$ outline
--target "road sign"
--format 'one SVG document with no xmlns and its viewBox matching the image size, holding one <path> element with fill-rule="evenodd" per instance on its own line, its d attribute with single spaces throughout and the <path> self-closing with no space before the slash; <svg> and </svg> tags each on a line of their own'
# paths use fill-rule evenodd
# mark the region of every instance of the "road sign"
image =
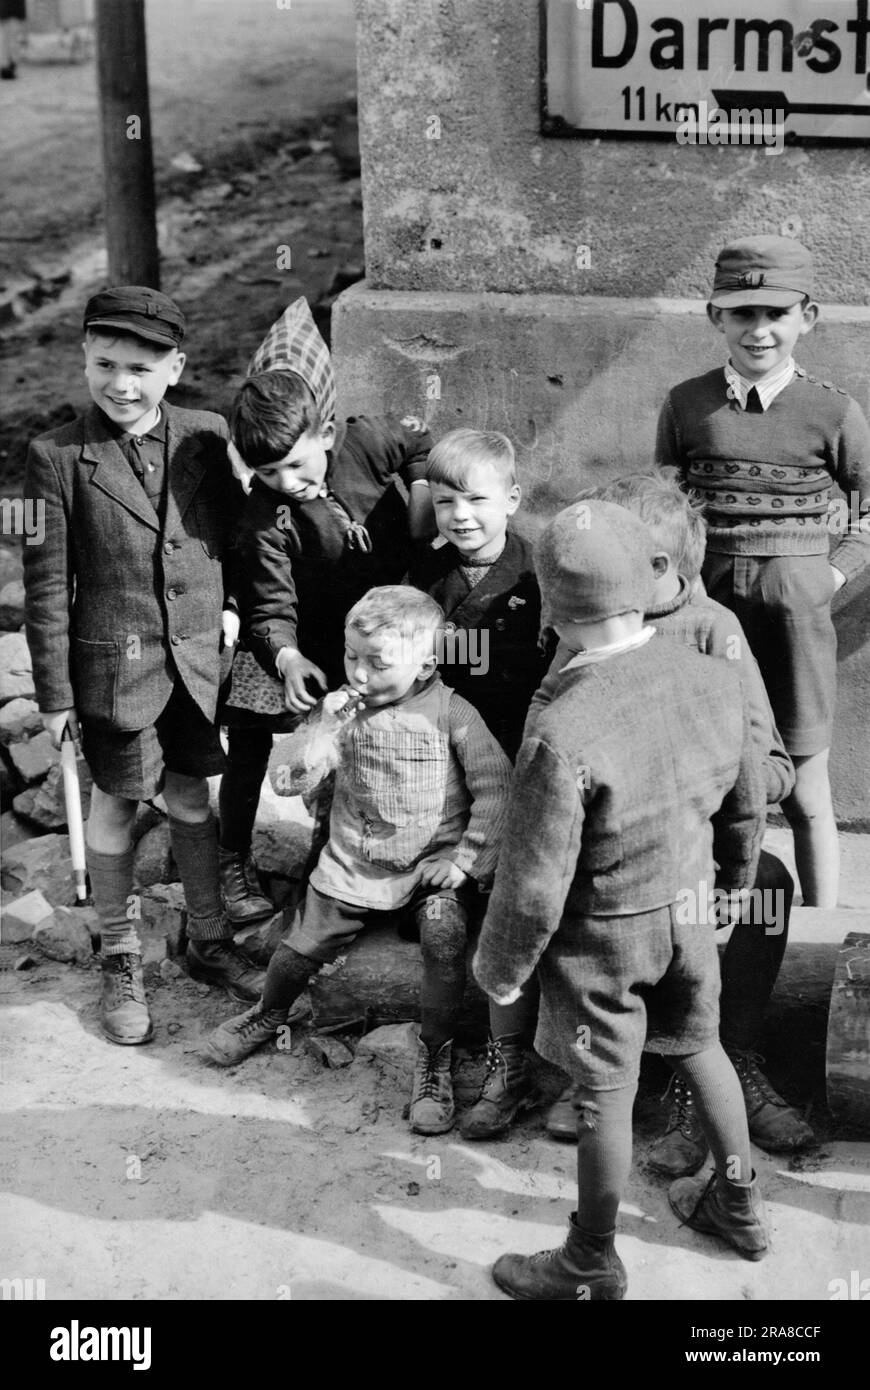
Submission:
<svg viewBox="0 0 870 1390">
<path fill-rule="evenodd" d="M 683 143 L 772 143 L 771 131 L 783 138 L 805 138 L 866 143 L 870 138 L 870 91 L 867 84 L 870 53 L 870 0 L 693 0 L 692 6 L 667 4 L 665 0 L 543 0 L 543 62 L 542 130 L 545 135 L 681 138 Z"/>
</svg>

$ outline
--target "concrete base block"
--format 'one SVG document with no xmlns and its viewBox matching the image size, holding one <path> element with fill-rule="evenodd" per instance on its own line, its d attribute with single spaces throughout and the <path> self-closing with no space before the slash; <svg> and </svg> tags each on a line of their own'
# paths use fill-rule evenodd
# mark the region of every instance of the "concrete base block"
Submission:
<svg viewBox="0 0 870 1390">
<path fill-rule="evenodd" d="M 331 328 L 341 414 L 414 413 L 425 418 L 435 438 L 461 425 L 507 433 L 515 445 L 524 500 L 515 524 L 530 533 L 585 487 L 596 486 L 628 472 L 649 470 L 653 462 L 656 420 L 669 387 L 723 363 L 722 338 L 709 326 L 702 301 L 558 295 L 370 290 L 364 281 L 344 292 L 335 303 Z M 836 811 L 841 822 L 870 820 L 870 746 L 866 737 L 867 710 L 870 705 L 870 652 L 866 619 L 870 568 L 836 597 L 834 609 L 839 639 L 839 698 L 831 765 Z M 800 345 L 799 361 L 807 370 L 848 390 L 868 410 L 867 379 L 863 367 L 870 308 L 828 305 L 818 326 Z"/>
</svg>

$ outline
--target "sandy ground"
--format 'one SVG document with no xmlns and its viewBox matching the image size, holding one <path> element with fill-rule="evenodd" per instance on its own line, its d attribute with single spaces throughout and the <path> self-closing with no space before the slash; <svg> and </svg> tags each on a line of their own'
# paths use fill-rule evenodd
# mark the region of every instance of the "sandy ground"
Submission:
<svg viewBox="0 0 870 1390">
<path fill-rule="evenodd" d="M 0 973 L 4 1192 L 0 1198 L 0 1225 L 6 1231 L 0 1277 L 44 1278 L 48 1299 L 483 1300 L 502 1298 L 488 1276 L 489 1265 L 506 1249 L 530 1251 L 560 1243 L 574 1192 L 573 1149 L 546 1138 L 540 1109 L 522 1120 L 506 1139 L 481 1145 L 464 1143 L 456 1131 L 438 1138 L 413 1136 L 402 1116 L 409 1080 L 391 1063 L 360 1056 L 344 1070 L 327 1070 L 309 1049 L 310 1025 L 292 1029 L 289 1049 L 268 1048 L 233 1070 L 208 1065 L 198 1053 L 204 1035 L 235 1010 L 221 994 L 182 976 L 165 983 L 153 966 L 147 971 L 157 1036 L 146 1048 L 119 1048 L 103 1041 L 97 1026 L 98 966 L 74 968 L 47 961 L 30 971 Z M 644 1157 L 661 1117 L 665 1074 L 654 1060 L 646 1067 L 635 1115 L 635 1165 L 619 1218 L 619 1248 L 629 1271 L 629 1300 L 828 1300 L 831 1282 L 866 1268 L 870 1216 L 870 1145 L 841 1135 L 825 1109 L 823 1073 L 800 1056 L 799 1039 L 780 1039 L 771 1050 L 770 1074 L 814 1123 L 822 1143 L 805 1156 L 776 1158 L 753 1150 L 773 1229 L 773 1250 L 762 1263 L 746 1263 L 725 1247 L 677 1226 L 666 1203 L 666 1183 L 647 1170 Z M 857 907 L 870 907 L 864 836 L 844 836 L 844 891 Z M 480 1047 L 461 1050 L 456 1091 L 462 1105 L 472 1102 L 481 1073 Z M 786 832 L 772 832 L 781 849 Z"/>
</svg>

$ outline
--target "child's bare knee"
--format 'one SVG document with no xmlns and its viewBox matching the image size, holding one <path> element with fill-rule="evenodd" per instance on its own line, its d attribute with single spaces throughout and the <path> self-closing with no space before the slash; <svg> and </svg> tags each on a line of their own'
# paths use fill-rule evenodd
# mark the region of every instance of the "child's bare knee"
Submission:
<svg viewBox="0 0 870 1390">
<path fill-rule="evenodd" d="M 207 819 L 209 811 L 209 793 L 207 780 L 203 778 L 195 778 L 167 771 L 163 795 L 170 814 L 177 819 L 192 821 L 203 821 Z"/>
<path fill-rule="evenodd" d="M 92 789 L 89 817 L 89 828 L 92 833 L 98 832 L 120 833 L 130 828 L 135 818 L 138 802 L 104 792 L 95 785 Z"/>
</svg>

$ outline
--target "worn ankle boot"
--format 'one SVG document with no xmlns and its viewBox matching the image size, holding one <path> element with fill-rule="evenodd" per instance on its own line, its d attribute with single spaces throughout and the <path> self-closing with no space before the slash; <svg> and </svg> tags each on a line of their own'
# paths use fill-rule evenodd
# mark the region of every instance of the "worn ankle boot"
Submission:
<svg viewBox="0 0 870 1390">
<path fill-rule="evenodd" d="M 550 1107 L 545 1118 L 545 1127 L 548 1134 L 553 1138 L 563 1142 L 577 1143 L 577 1113 L 573 1104 L 574 1086 L 568 1086 Z"/>
<path fill-rule="evenodd" d="M 481 1091 L 477 1101 L 461 1118 L 459 1127 L 462 1137 L 469 1140 L 490 1139 L 506 1131 L 520 1110 L 530 1107 L 533 1088 L 529 1073 L 528 1051 L 518 1035 L 490 1040 L 487 1047 L 486 1068 Z"/>
<path fill-rule="evenodd" d="M 145 994 L 141 955 L 132 953 L 103 956 L 101 961 L 102 979 L 102 995 L 100 1009 L 100 1022 L 103 1033 L 110 1040 L 121 1045 L 137 1045 L 150 1041 L 154 1033 Z"/>
<path fill-rule="evenodd" d="M 204 1055 L 220 1066 L 233 1066 L 245 1059 L 261 1046 L 273 1039 L 287 1020 L 287 1010 L 264 1010 L 262 1000 L 246 1012 L 223 1023 L 208 1036 L 204 1045 Z"/>
<path fill-rule="evenodd" d="M 708 1143 L 699 1120 L 690 1089 L 680 1077 L 675 1076 L 672 1081 L 673 1088 L 671 1109 L 664 1134 L 654 1141 L 648 1153 L 648 1165 L 657 1173 L 671 1177 L 695 1174 L 703 1165 L 708 1155 Z"/>
<path fill-rule="evenodd" d="M 440 1134 L 448 1131 L 454 1126 L 455 1110 L 451 1076 L 452 1040 L 448 1040 L 433 1054 L 422 1039 L 418 1039 L 418 1056 L 415 1069 L 409 1115 L 410 1129 L 419 1134 Z"/>
<path fill-rule="evenodd" d="M 215 940 L 189 940 L 186 954 L 190 976 L 196 980 L 224 987 L 231 998 L 238 1002 L 249 1003 L 261 997 L 265 982 L 265 971 L 256 967 L 240 946 L 236 945 L 232 937 Z"/>
<path fill-rule="evenodd" d="M 769 1244 L 765 1210 L 753 1169 L 751 1184 L 737 1185 L 714 1173 L 709 1177 L 683 1177 L 672 1184 L 668 1193 L 669 1203 L 681 1222 L 702 1233 L 716 1235 L 727 1242 L 745 1258 L 754 1261 L 763 1258 Z"/>
<path fill-rule="evenodd" d="M 275 909 L 270 900 L 263 895 L 251 855 L 219 849 L 219 876 L 228 918 L 234 925 L 239 926 L 262 920 L 274 913 Z"/>
<path fill-rule="evenodd" d="M 815 1133 L 802 1118 L 774 1089 L 758 1065 L 763 1059 L 757 1054 L 725 1044 L 725 1049 L 738 1075 L 745 1100 L 751 1140 L 767 1152 L 791 1152 L 815 1143 Z"/>
<path fill-rule="evenodd" d="M 492 1275 L 498 1287 L 515 1299 L 561 1301 L 615 1301 L 623 1299 L 627 1288 L 626 1270 L 614 1248 L 614 1232 L 594 1234 L 581 1230 L 576 1223 L 576 1213 L 572 1213 L 566 1242 L 560 1248 L 527 1256 L 508 1254 L 499 1258 L 493 1267 Z"/>
</svg>

